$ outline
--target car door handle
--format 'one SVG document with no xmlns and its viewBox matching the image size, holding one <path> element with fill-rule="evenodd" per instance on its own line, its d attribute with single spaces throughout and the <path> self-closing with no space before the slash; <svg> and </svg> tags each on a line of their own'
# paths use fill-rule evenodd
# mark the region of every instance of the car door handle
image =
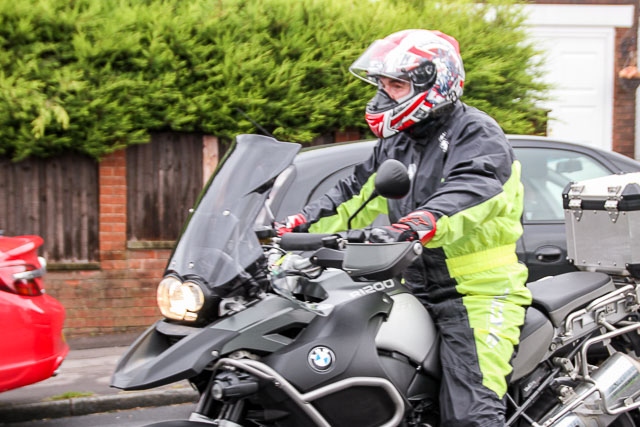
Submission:
<svg viewBox="0 0 640 427">
<path fill-rule="evenodd" d="M 545 247 L 538 248 L 535 253 L 535 257 L 537 261 L 546 263 L 557 262 L 561 260 L 562 255 L 562 251 L 559 247 L 551 246 L 543 246 Z"/>
</svg>

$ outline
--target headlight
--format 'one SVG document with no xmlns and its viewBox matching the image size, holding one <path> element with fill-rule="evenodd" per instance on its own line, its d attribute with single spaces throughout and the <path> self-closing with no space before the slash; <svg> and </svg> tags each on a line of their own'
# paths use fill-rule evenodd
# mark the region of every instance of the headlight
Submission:
<svg viewBox="0 0 640 427">
<path fill-rule="evenodd" d="M 169 319 L 191 321 L 196 321 L 198 317 L 198 313 L 204 304 L 204 294 L 199 285 L 192 281 L 182 282 L 173 276 L 167 276 L 160 283 L 157 290 L 157 303 L 161 311 L 162 315 Z"/>
</svg>

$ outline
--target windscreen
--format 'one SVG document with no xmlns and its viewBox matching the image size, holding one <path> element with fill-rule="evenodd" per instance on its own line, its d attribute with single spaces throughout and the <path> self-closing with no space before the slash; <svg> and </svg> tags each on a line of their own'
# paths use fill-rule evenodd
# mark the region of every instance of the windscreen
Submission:
<svg viewBox="0 0 640 427">
<path fill-rule="evenodd" d="M 263 253 L 258 239 L 254 231 L 254 224 L 257 216 L 263 208 L 275 178 L 290 165 L 300 148 L 299 144 L 280 142 L 272 138 L 256 135 L 241 135 L 236 138 L 236 142 L 232 150 L 210 180 L 203 192 L 179 239 L 168 265 L 167 270 L 175 273 L 184 278 L 198 277 L 219 295 L 224 297 L 222 290 L 224 285 L 240 274 L 245 274 L 245 269 L 257 261 Z"/>
</svg>

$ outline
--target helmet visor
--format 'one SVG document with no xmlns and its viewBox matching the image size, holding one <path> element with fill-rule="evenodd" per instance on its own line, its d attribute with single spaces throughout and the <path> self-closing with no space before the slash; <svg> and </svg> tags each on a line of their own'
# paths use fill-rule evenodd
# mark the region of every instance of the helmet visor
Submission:
<svg viewBox="0 0 640 427">
<path fill-rule="evenodd" d="M 375 41 L 349 68 L 350 72 L 359 78 L 377 86 L 379 77 L 385 77 L 408 82 L 413 84 L 416 90 L 423 91 L 431 87 L 435 81 L 437 73 L 435 64 L 430 60 L 414 53 L 408 53 L 394 40 L 383 39 Z"/>
<path fill-rule="evenodd" d="M 388 55 L 393 52 L 397 45 L 395 41 L 385 39 L 383 40 L 377 40 L 349 67 L 349 71 L 357 77 L 371 84 L 378 85 L 378 77 L 382 76 L 405 81 L 410 82 L 410 79 L 406 71 L 397 67 L 388 60 Z"/>
</svg>

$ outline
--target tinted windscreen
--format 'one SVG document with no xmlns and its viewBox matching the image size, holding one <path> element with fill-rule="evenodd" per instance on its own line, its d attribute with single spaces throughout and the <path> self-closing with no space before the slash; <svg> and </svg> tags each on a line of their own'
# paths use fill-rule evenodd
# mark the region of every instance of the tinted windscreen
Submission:
<svg viewBox="0 0 640 427">
<path fill-rule="evenodd" d="M 263 207 L 274 180 L 292 161 L 300 148 L 298 144 L 279 142 L 271 138 L 255 135 L 240 135 L 237 140 L 232 152 L 218 169 L 203 192 L 196 207 L 179 239 L 168 266 L 169 270 L 185 278 L 196 276 L 202 279 L 213 289 L 223 285 L 242 273 L 262 255 L 262 249 L 253 229 L 255 218 Z"/>
</svg>

